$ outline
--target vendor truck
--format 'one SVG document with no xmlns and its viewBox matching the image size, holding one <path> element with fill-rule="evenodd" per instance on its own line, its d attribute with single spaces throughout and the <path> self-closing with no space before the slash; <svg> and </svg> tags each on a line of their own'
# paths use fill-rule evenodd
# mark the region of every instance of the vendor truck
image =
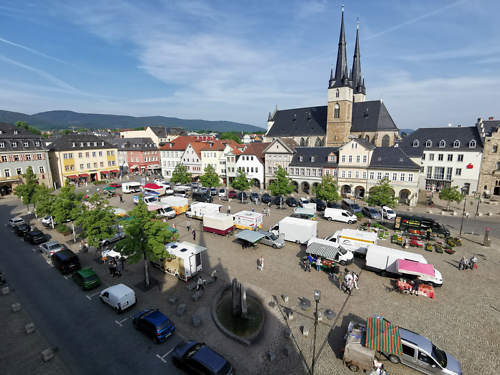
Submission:
<svg viewBox="0 0 500 375">
<path fill-rule="evenodd" d="M 336 232 L 332 235 L 325 238 L 325 240 L 329 241 L 336 244 L 340 245 L 344 248 L 362 256 L 366 254 L 367 245 L 372 244 L 376 245 L 378 237 L 377 233 L 373 232 L 369 232 L 350 229 L 343 229 Z"/>
<path fill-rule="evenodd" d="M 144 195 L 143 198 L 146 205 L 155 204 L 157 201 L 158 203 L 158 196 L 156 195 Z M 134 204 L 136 204 L 136 206 L 139 202 L 140 196 L 134 196 L 133 199 Z"/>
<path fill-rule="evenodd" d="M 277 236 L 282 238 L 287 241 L 295 242 L 297 244 L 305 244 L 312 238 L 317 237 L 317 221 L 299 219 L 299 218 L 286 217 L 278 223 L 272 226 L 269 231 Z"/>
<path fill-rule="evenodd" d="M 121 187 L 123 193 L 137 193 L 142 191 L 142 187 L 140 183 L 138 182 L 124 182 Z"/>
<path fill-rule="evenodd" d="M 434 234 L 441 235 L 445 237 L 450 237 L 450 231 L 437 221 L 432 218 L 419 216 L 416 215 L 398 214 L 395 220 L 394 225 L 395 229 L 399 229 L 405 231 L 413 230 L 426 231 L 430 228 Z"/>
<path fill-rule="evenodd" d="M 317 238 L 313 238 L 308 241 L 306 251 L 307 253 L 315 256 L 319 256 L 323 259 L 330 260 L 339 263 L 343 266 L 353 263 L 353 253 L 331 242 Z"/>
<path fill-rule="evenodd" d="M 214 213 L 215 214 L 220 212 L 221 205 L 217 204 L 209 203 L 193 202 L 190 207 L 185 213 L 186 217 L 202 220 L 205 215 Z"/>
</svg>

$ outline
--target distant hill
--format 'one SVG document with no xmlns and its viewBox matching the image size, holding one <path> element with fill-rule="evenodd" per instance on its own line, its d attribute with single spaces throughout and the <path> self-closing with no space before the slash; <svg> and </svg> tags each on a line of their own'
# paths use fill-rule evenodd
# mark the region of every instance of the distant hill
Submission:
<svg viewBox="0 0 500 375">
<path fill-rule="evenodd" d="M 152 126 L 175 127 L 181 127 L 186 130 L 210 130 L 218 132 L 235 131 L 255 132 L 265 130 L 264 128 L 251 125 L 227 121 L 188 120 L 162 116 L 144 117 L 123 116 L 119 115 L 89 114 L 67 111 L 55 111 L 43 112 L 32 115 L 28 115 L 20 113 L 0 110 L 0 122 L 6 122 L 12 124 L 18 121 L 25 121 L 29 125 L 37 128 L 41 130 L 62 129 L 67 129 L 70 127 L 81 127 L 93 129 L 101 129 L 108 128 L 112 129 L 123 128 L 134 128 Z"/>
<path fill-rule="evenodd" d="M 399 129 L 399 134 L 401 135 L 403 132 L 407 134 L 408 135 L 415 131 L 414 129 Z"/>
</svg>

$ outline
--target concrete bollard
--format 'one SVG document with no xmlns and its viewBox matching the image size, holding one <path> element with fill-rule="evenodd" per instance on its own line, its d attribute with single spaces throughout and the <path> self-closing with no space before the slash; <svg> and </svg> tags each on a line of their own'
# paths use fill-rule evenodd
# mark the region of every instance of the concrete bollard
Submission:
<svg viewBox="0 0 500 375">
<path fill-rule="evenodd" d="M 9 294 L 10 290 L 9 287 L 2 287 L 2 294 L 4 295 Z"/>
<path fill-rule="evenodd" d="M 285 303 L 289 301 L 289 297 L 288 296 L 284 294 L 283 296 L 282 294 L 282 298 Z"/>
<path fill-rule="evenodd" d="M 192 317 L 193 326 L 196 328 L 200 326 L 201 324 L 201 320 L 198 315 L 194 314 Z"/>
<path fill-rule="evenodd" d="M 33 323 L 30 323 L 25 326 L 26 330 L 27 335 L 28 334 L 31 333 L 35 331 L 35 327 Z"/>
<path fill-rule="evenodd" d="M 13 312 L 17 312 L 21 310 L 21 306 L 20 303 L 16 303 L 12 305 L 13 311 Z"/>
<path fill-rule="evenodd" d="M 290 355 L 292 350 L 290 346 L 287 345 L 286 347 L 285 345 L 284 352 L 288 357 Z"/>
<path fill-rule="evenodd" d="M 322 312 L 318 312 L 318 313 L 317 317 L 318 321 L 323 321 L 323 314 Z"/>
<path fill-rule="evenodd" d="M 54 357 L 54 353 L 53 353 L 52 349 L 47 349 L 43 351 L 42 354 L 44 362 L 46 362 L 50 360 Z"/>
<path fill-rule="evenodd" d="M 186 306 L 185 304 L 181 304 L 178 308 L 176 314 L 176 315 L 180 317 L 181 316 L 184 314 Z"/>
<path fill-rule="evenodd" d="M 179 299 L 179 296 L 177 295 L 172 296 L 169 300 L 169 304 L 174 305 L 176 304 Z"/>
<path fill-rule="evenodd" d="M 284 333 L 285 337 L 285 338 L 290 339 L 292 336 L 292 331 L 290 329 L 286 329 Z"/>
<path fill-rule="evenodd" d="M 294 317 L 293 312 L 292 310 L 288 310 L 287 315 L 288 315 L 288 319 L 291 320 L 293 320 Z"/>
<path fill-rule="evenodd" d="M 274 352 L 273 351 L 269 351 L 268 353 L 269 359 L 271 362 L 275 360 L 276 356 Z"/>
<path fill-rule="evenodd" d="M 309 334 L 309 328 L 305 326 L 302 328 L 302 331 L 303 335 L 307 337 Z"/>
</svg>

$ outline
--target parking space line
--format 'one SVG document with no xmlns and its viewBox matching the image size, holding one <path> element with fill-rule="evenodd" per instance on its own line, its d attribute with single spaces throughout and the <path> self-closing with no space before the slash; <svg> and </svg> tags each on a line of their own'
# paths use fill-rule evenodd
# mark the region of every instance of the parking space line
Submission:
<svg viewBox="0 0 500 375">
<path fill-rule="evenodd" d="M 168 363 L 163 359 L 166 357 L 175 349 L 173 347 L 170 351 L 165 354 L 166 355 L 160 356 L 158 353 L 156 356 L 165 363 Z"/>
<path fill-rule="evenodd" d="M 129 319 L 127 318 L 125 318 L 125 319 L 119 322 L 115 320 L 115 321 L 118 325 L 122 326 L 122 323 L 127 320 Z"/>
<path fill-rule="evenodd" d="M 100 292 L 94 294 L 89 296 L 90 295 L 86 295 L 86 297 L 90 300 L 92 299 L 90 298 L 96 295 L 100 294 Z"/>
<path fill-rule="evenodd" d="M 48 265 L 53 266 L 51 261 L 47 260 L 47 262 L 46 260 L 47 264 L 50 264 Z"/>
<path fill-rule="evenodd" d="M 68 280 L 68 277 L 66 276 L 62 276 L 67 280 Z"/>
<path fill-rule="evenodd" d="M 167 363 L 161 356 L 157 354 L 156 356 L 165 363 Z"/>
</svg>

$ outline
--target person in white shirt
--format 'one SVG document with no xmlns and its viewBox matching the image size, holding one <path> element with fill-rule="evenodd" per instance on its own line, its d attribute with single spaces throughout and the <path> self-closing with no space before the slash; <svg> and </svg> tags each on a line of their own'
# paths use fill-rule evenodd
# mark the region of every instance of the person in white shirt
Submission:
<svg viewBox="0 0 500 375">
<path fill-rule="evenodd" d="M 351 273 L 347 273 L 345 277 L 345 282 L 347 289 L 345 292 L 349 291 L 350 296 L 351 294 L 351 293 L 353 285 L 353 275 L 352 277 Z"/>
<path fill-rule="evenodd" d="M 260 266 L 261 266 L 260 270 L 263 270 L 264 266 L 264 258 L 265 257 L 261 256 L 260 261 Z"/>
<path fill-rule="evenodd" d="M 359 289 L 357 283 L 357 282 L 359 279 L 358 275 L 356 273 L 352 272 L 353 282 L 353 286 L 354 284 L 355 289 Z"/>
</svg>

